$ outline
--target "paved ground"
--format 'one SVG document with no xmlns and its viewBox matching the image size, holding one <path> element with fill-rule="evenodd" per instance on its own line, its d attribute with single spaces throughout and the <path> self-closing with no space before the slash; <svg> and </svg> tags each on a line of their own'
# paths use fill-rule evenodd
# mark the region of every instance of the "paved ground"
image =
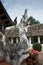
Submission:
<svg viewBox="0 0 43 65">
<path fill-rule="evenodd" d="M 12 64 L 6 61 L 1 57 L 0 58 L 0 65 L 12 65 Z"/>
<path fill-rule="evenodd" d="M 39 54 L 39 62 L 42 63 L 42 65 L 43 65 L 43 51 L 40 53 Z"/>
</svg>

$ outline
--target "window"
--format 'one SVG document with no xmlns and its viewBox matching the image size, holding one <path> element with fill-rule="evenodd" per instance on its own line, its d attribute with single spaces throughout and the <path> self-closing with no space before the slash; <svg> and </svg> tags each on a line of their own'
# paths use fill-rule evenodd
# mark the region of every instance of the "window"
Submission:
<svg viewBox="0 0 43 65">
<path fill-rule="evenodd" d="M 29 36 L 27 36 L 28 41 L 29 40 Z"/>
<path fill-rule="evenodd" d="M 11 43 L 11 37 L 8 37 L 8 39 Z"/>
<path fill-rule="evenodd" d="M 32 41 L 32 45 L 34 43 L 38 43 L 38 38 L 39 37 L 35 36 L 31 38 Z"/>
<path fill-rule="evenodd" d="M 43 44 L 43 36 L 41 36 L 40 39 L 41 44 Z"/>
<path fill-rule="evenodd" d="M 13 38 L 13 43 L 16 43 L 16 37 Z"/>
<path fill-rule="evenodd" d="M 18 44 L 20 41 L 20 37 L 18 37 Z"/>
</svg>

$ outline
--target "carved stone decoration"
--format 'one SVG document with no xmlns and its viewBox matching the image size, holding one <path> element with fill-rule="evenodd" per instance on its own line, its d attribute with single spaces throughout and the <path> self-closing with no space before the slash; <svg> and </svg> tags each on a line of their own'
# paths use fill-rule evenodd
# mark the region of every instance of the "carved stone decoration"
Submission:
<svg viewBox="0 0 43 65">
<path fill-rule="evenodd" d="M 17 22 L 17 16 L 14 20 L 14 23 L 16 26 Z"/>
<path fill-rule="evenodd" d="M 0 33 L 0 41 L 2 41 L 2 36 L 3 38 L 1 31 Z"/>
</svg>

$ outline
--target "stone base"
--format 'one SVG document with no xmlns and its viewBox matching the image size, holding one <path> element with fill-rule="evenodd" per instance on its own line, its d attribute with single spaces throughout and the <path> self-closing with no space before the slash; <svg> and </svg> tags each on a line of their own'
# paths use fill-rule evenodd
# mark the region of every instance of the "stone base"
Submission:
<svg viewBox="0 0 43 65">
<path fill-rule="evenodd" d="M 27 65 L 27 64 L 25 60 L 19 65 Z"/>
</svg>

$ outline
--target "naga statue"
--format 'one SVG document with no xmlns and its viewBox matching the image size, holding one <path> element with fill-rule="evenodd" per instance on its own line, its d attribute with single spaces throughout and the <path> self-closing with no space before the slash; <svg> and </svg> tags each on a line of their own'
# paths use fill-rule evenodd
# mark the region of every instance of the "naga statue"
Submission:
<svg viewBox="0 0 43 65">
<path fill-rule="evenodd" d="M 26 8 L 23 16 L 19 25 L 19 33 L 20 41 L 17 45 L 17 43 L 13 43 L 13 45 L 9 40 L 9 39 L 5 37 L 5 43 L 6 43 L 4 47 L 3 45 L 3 52 L 5 47 L 6 55 L 7 53 L 6 57 L 6 61 L 8 61 L 12 63 L 14 65 L 20 65 L 24 59 L 26 59 L 29 55 L 30 54 L 25 52 L 29 51 L 30 47 L 30 45 L 27 38 L 26 33 L 25 27 L 26 28 L 24 25 L 25 22 L 26 24 L 27 20 L 27 10 Z M 17 16 L 14 21 L 15 25 L 17 24 Z M 23 24 L 23 22 L 24 22 L 24 23 Z M 4 43 L 4 42 L 3 41 L 3 43 Z"/>
</svg>

